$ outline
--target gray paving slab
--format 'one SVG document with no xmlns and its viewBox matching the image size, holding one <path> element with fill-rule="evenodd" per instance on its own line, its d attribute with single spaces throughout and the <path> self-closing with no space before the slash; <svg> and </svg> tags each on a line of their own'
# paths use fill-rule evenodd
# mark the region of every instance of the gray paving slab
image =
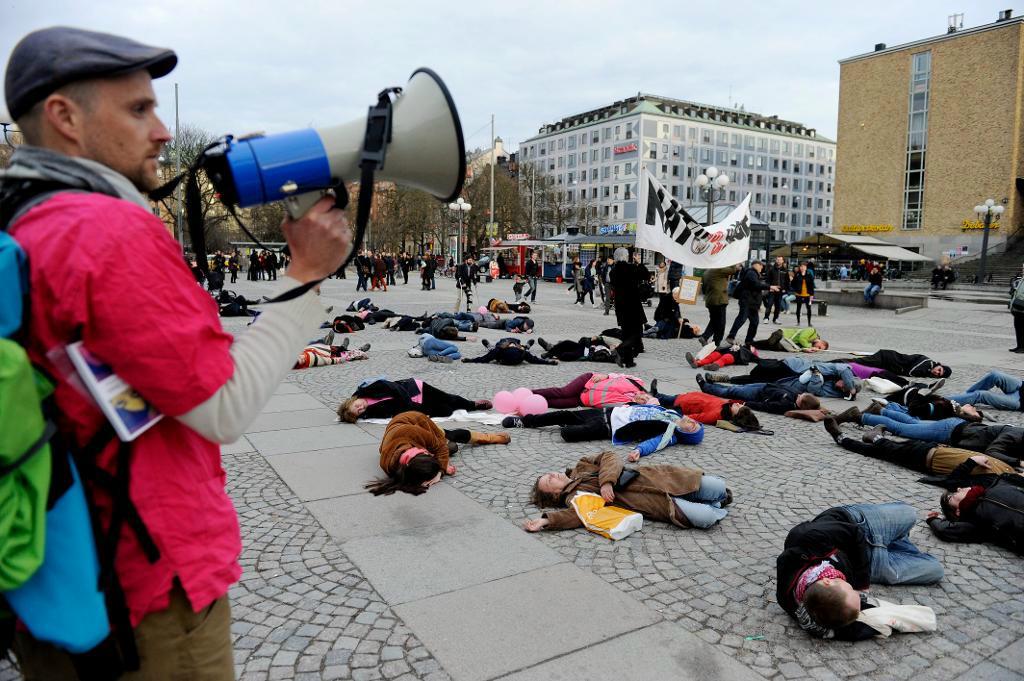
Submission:
<svg viewBox="0 0 1024 681">
<path fill-rule="evenodd" d="M 304 394 L 304 392 L 297 384 L 290 382 L 282 382 L 275 390 L 273 394 L 275 395 L 298 394 Z"/>
<path fill-rule="evenodd" d="M 333 448 L 331 447 L 377 444 L 377 440 L 358 428 L 346 428 L 341 424 L 253 433 L 246 436 L 259 452 L 267 456 L 297 452 Z"/>
<path fill-rule="evenodd" d="M 278 412 L 285 412 L 321 408 L 325 406 L 314 398 L 307 394 L 301 393 L 295 393 L 293 394 L 274 394 L 268 401 L 262 412 L 266 414 Z"/>
<path fill-rule="evenodd" d="M 501 678 L 502 681 L 578 681 L 582 679 L 614 679 L 618 681 L 649 681 L 658 680 L 697 681 L 763 681 L 763 677 L 684 629 L 671 623 L 664 622 L 631 632 L 548 661 Z"/>
<path fill-rule="evenodd" d="M 361 537 L 391 533 L 444 523 L 456 522 L 462 517 L 479 513 L 480 505 L 457 491 L 446 482 L 441 482 L 424 495 L 414 496 L 398 493 L 386 496 L 374 497 L 368 495 L 346 496 L 309 502 L 308 507 L 328 533 L 339 542 L 345 542 Z"/>
<path fill-rule="evenodd" d="M 1018 631 L 1022 631 L 1020 639 L 1002 649 L 991 658 L 996 663 L 1012 669 L 1024 670 L 1024 628 L 1018 622 Z"/>
<path fill-rule="evenodd" d="M 515 671 L 652 624 L 661 619 L 659 615 L 588 572 L 566 563 L 549 567 L 395 607 L 395 611 L 421 639 L 455 681 L 482 681 Z"/>
<path fill-rule="evenodd" d="M 365 494 L 364 483 L 382 474 L 379 465 L 379 451 L 377 445 L 358 445 L 351 447 L 345 447 L 305 452 L 297 452 L 268 456 L 269 463 L 300 500 L 308 501 L 354 494 Z"/>
<path fill-rule="evenodd" d="M 254 451 L 254 448 L 250 441 L 244 436 L 242 436 L 236 441 L 232 443 L 221 445 L 221 451 L 222 455 L 228 455 L 245 453 Z"/>
<path fill-rule="evenodd" d="M 307 409 L 295 411 L 286 411 L 260 414 L 245 432 L 251 433 L 330 425 L 337 422 L 337 416 L 335 412 L 322 406 L 315 409 Z"/>
<path fill-rule="evenodd" d="M 463 515 L 458 519 L 401 531 L 353 539 L 342 545 L 346 553 L 389 604 L 404 603 L 510 576 L 562 562 L 564 558 L 509 522 L 496 517 L 478 505 L 476 512 Z"/>
</svg>

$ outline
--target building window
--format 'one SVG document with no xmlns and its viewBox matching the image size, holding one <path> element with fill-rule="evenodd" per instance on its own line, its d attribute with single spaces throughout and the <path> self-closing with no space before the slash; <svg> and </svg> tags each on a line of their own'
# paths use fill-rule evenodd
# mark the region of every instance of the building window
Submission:
<svg viewBox="0 0 1024 681">
<path fill-rule="evenodd" d="M 649 152 L 649 158 L 652 159 L 657 159 L 657 146 L 656 144 L 652 144 L 650 149 Z"/>
<path fill-rule="evenodd" d="M 722 146 L 728 146 L 728 133 L 724 132 L 717 132 L 717 145 Z"/>
<path fill-rule="evenodd" d="M 770 153 L 779 153 L 780 148 L 780 144 L 779 140 L 774 139 L 770 141 Z"/>
<path fill-rule="evenodd" d="M 627 126 L 627 128 L 625 132 L 625 139 L 631 139 L 632 137 L 632 130 L 631 126 Z"/>
<path fill-rule="evenodd" d="M 625 185 L 624 186 L 624 199 L 627 200 L 632 198 L 631 195 L 631 185 L 627 184 Z"/>
<path fill-rule="evenodd" d="M 628 175 L 632 174 L 632 164 L 628 162 L 624 164 L 624 171 L 626 175 Z"/>
<path fill-rule="evenodd" d="M 702 144 L 712 144 L 712 131 L 708 129 L 701 129 L 701 140 Z"/>
<path fill-rule="evenodd" d="M 920 229 L 922 225 L 923 203 L 927 138 L 927 121 L 930 87 L 930 51 L 911 55 L 912 62 L 908 122 L 908 139 L 904 194 L 903 229 Z"/>
<path fill-rule="evenodd" d="M 685 193 L 685 197 L 687 201 L 691 201 L 693 199 L 693 195 L 692 188 L 688 186 L 687 185 Z"/>
</svg>

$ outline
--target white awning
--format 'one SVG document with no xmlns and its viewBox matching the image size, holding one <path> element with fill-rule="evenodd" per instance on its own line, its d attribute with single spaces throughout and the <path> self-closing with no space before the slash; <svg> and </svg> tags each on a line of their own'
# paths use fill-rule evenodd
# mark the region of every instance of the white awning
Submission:
<svg viewBox="0 0 1024 681">
<path fill-rule="evenodd" d="M 850 247 L 861 252 L 894 261 L 909 262 L 931 262 L 932 259 L 898 246 L 892 245 L 881 245 L 858 243 L 850 244 Z"/>
</svg>

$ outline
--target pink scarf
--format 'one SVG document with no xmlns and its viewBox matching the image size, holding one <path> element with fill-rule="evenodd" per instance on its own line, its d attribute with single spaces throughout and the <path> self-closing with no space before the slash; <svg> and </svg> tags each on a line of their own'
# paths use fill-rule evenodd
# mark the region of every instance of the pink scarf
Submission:
<svg viewBox="0 0 1024 681">
<path fill-rule="evenodd" d="M 401 454 L 399 460 L 399 465 L 407 465 L 412 458 L 420 454 L 430 454 L 424 448 L 412 447 Z"/>
<path fill-rule="evenodd" d="M 799 604 L 803 602 L 806 590 L 813 584 L 823 578 L 840 579 L 838 580 L 847 581 L 844 574 L 840 571 L 833 567 L 831 563 L 827 561 L 823 562 L 804 571 L 800 577 L 795 588 L 794 593 L 795 598 Z"/>
</svg>

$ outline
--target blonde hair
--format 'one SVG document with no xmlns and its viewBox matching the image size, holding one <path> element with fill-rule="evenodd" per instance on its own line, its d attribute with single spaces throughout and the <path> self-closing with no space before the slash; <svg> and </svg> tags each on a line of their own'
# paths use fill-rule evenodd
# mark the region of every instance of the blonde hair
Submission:
<svg viewBox="0 0 1024 681">
<path fill-rule="evenodd" d="M 354 423 L 358 420 L 359 416 L 355 414 L 351 409 L 352 406 L 359 397 L 351 396 L 342 402 L 338 407 L 337 412 L 339 419 L 348 423 Z"/>
</svg>

